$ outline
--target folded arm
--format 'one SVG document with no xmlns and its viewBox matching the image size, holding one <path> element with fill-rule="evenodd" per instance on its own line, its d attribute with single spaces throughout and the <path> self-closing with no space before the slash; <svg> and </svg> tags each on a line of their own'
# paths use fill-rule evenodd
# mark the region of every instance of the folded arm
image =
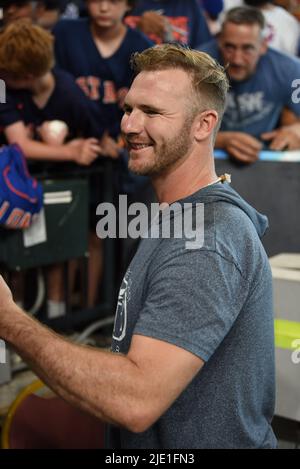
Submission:
<svg viewBox="0 0 300 469">
<path fill-rule="evenodd" d="M 59 145 L 53 145 L 33 140 L 29 135 L 23 121 L 18 121 L 8 126 L 3 130 L 8 143 L 13 144 L 17 143 L 21 148 L 27 158 L 38 160 L 65 161 L 72 161 L 83 165 L 87 165 L 94 161 L 102 151 L 97 139 L 92 138 L 86 139 L 79 139 L 73 140 L 68 143 Z"/>
</svg>

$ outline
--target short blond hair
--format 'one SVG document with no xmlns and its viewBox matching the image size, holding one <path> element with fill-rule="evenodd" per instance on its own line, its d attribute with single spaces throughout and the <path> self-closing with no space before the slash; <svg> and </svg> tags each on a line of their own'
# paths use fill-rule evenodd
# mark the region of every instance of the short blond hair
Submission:
<svg viewBox="0 0 300 469">
<path fill-rule="evenodd" d="M 54 65 L 54 57 L 53 46 L 54 38 L 50 33 L 38 26 L 25 19 L 20 19 L 9 24 L 0 32 L 0 69 L 8 73 L 16 79 L 29 75 L 42 76 L 50 70 Z"/>
<path fill-rule="evenodd" d="M 183 70 L 191 76 L 192 89 L 197 97 L 196 103 L 192 100 L 194 113 L 200 112 L 206 109 L 214 109 L 219 114 L 219 126 L 224 112 L 229 84 L 224 68 L 211 57 L 208 54 L 182 46 L 173 44 L 164 44 L 149 48 L 140 53 L 134 53 L 131 59 L 131 63 L 135 76 L 144 71 L 149 71 L 166 70 L 174 68 Z"/>
</svg>

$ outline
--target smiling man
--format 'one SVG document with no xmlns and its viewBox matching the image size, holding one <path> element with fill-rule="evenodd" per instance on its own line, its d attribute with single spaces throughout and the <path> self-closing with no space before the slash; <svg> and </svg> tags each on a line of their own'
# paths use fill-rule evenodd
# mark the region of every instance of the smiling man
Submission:
<svg viewBox="0 0 300 469">
<path fill-rule="evenodd" d="M 274 409 L 274 343 L 271 276 L 268 260 L 260 240 L 267 226 L 267 220 L 250 206 L 215 173 L 213 154 L 214 139 L 224 110 L 228 84 L 224 70 L 206 54 L 171 45 L 151 48 L 134 56 L 133 63 L 136 75 L 125 101 L 125 112 L 122 122 L 122 132 L 129 148 L 130 168 L 137 173 L 150 175 L 159 201 L 169 204 L 176 201 L 181 205 L 188 202 L 193 206 L 204 204 L 204 243 L 201 248 L 187 249 L 185 237 L 143 239 L 122 283 L 116 315 L 111 353 L 72 344 L 46 329 L 20 310 L 13 302 L 10 292 L 2 280 L 0 287 L 0 336 L 12 344 L 51 388 L 66 399 L 111 424 L 108 429 L 108 445 L 114 448 L 274 448 L 277 442 L 270 426 Z"/>
<path fill-rule="evenodd" d="M 138 174 L 154 176 L 169 168 L 170 164 L 173 165 L 189 154 L 190 148 L 190 129 L 194 117 L 193 113 L 187 110 L 191 104 L 184 95 L 181 87 L 175 88 L 171 94 L 172 83 L 168 80 L 169 70 L 162 70 L 158 72 L 150 72 L 146 75 L 142 75 L 136 79 L 135 86 L 135 96 L 139 97 L 139 93 L 145 93 L 145 89 L 150 91 L 151 99 L 151 104 L 141 104 L 140 109 L 144 115 L 145 120 L 147 116 L 147 133 L 141 135 L 133 128 L 134 132 L 130 132 L 125 135 L 130 152 L 129 169 Z M 128 126 L 128 121 L 127 117 L 132 113 L 131 98 L 133 93 L 129 93 L 124 107 L 125 115 L 123 119 L 123 124 Z M 180 82 L 186 82 L 186 75 L 184 71 L 176 70 L 175 74 Z M 143 126 L 144 124 L 142 119 L 138 121 L 138 125 Z M 187 112 L 181 113 L 183 107 Z M 155 93 L 152 99 L 152 89 Z M 159 120 L 158 116 L 163 116 Z M 129 127 L 131 131 L 131 121 Z"/>
<path fill-rule="evenodd" d="M 263 34 L 265 24 L 263 15 L 258 9 L 250 7 L 238 7 L 229 11 L 225 17 L 219 39 L 206 44 L 198 48 L 209 54 L 221 63 L 227 66 L 227 71 L 230 82 L 230 90 L 221 129 L 217 137 L 216 146 L 224 149 L 238 160 L 249 163 L 255 161 L 265 142 L 271 150 L 300 149 L 300 105 L 292 101 L 292 82 L 300 76 L 300 62 L 298 58 L 292 57 L 268 47 Z M 284 109 L 290 110 L 294 114 L 293 124 L 280 126 L 280 118 Z"/>
</svg>

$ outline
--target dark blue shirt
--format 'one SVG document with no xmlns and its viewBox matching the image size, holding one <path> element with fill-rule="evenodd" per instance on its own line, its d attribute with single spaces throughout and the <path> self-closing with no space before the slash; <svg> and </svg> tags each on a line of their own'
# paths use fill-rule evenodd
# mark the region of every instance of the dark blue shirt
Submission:
<svg viewBox="0 0 300 469">
<path fill-rule="evenodd" d="M 0 105 L 0 139 L 5 144 L 5 139 L 2 131 L 7 127 L 19 121 L 23 121 L 25 125 L 32 130 L 33 135 L 35 135 L 35 129 L 45 121 L 60 120 L 66 123 L 69 128 L 69 132 L 68 139 L 79 137 L 94 137 L 99 138 L 102 136 L 101 129 L 101 125 L 95 123 L 91 107 L 90 102 L 81 90 L 76 84 L 72 76 L 64 71 L 53 70 L 55 81 L 55 87 L 47 103 L 43 108 L 39 108 L 33 100 L 31 92 L 26 90 L 8 90 L 6 98 L 6 103 Z"/>
<path fill-rule="evenodd" d="M 130 57 L 135 52 L 140 52 L 152 45 L 151 41 L 139 32 L 128 28 L 126 35 L 119 49 L 110 58 L 103 58 L 97 48 L 92 36 L 89 19 L 80 19 L 78 20 L 68 20 L 60 21 L 54 29 L 55 40 L 55 49 L 57 65 L 71 73 L 75 77 L 77 82 L 92 102 L 96 119 L 104 115 L 106 120 L 106 127 L 112 136 L 119 136 L 123 101 L 132 81 L 132 71 L 130 67 Z"/>
<path fill-rule="evenodd" d="M 219 17 L 218 16 L 222 11 L 224 7 L 224 3 L 223 0 L 200 0 L 199 2 L 200 4 L 211 17 L 215 18 Z"/>
<path fill-rule="evenodd" d="M 300 77 L 300 60 L 295 57 L 289 56 L 270 47 L 265 55 L 261 56 L 256 67 L 256 72 L 244 81 L 235 81 L 231 80 L 226 109 L 222 122 L 221 130 L 226 131 L 239 131 L 248 133 L 259 139 L 263 132 L 271 131 L 277 128 L 282 110 L 286 107 L 293 111 L 297 116 L 300 116 L 300 108 L 298 101 L 293 103 L 293 91 L 292 84 L 294 80 Z M 222 58 L 216 41 L 212 41 L 198 48 L 210 55 L 222 64 Z"/>
<path fill-rule="evenodd" d="M 174 28 L 172 42 L 178 42 L 182 44 L 188 45 L 193 48 L 210 40 L 211 36 L 205 18 L 197 1 L 198 0 L 177 0 L 167 1 L 145 0 L 138 1 L 136 6 L 125 19 L 126 23 L 131 27 L 135 27 L 141 15 L 148 10 L 157 11 L 161 10 L 163 15 L 167 17 L 169 21 Z M 162 41 L 154 35 L 150 38 L 157 43 Z"/>
</svg>

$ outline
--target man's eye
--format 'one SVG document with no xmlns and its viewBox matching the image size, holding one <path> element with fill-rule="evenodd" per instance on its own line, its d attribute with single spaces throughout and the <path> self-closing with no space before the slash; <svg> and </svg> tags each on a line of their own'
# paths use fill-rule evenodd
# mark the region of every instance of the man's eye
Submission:
<svg viewBox="0 0 300 469">
<path fill-rule="evenodd" d="M 158 112 L 154 110 L 147 110 L 144 112 L 148 115 L 155 116 L 153 115 L 158 115 Z"/>
</svg>

